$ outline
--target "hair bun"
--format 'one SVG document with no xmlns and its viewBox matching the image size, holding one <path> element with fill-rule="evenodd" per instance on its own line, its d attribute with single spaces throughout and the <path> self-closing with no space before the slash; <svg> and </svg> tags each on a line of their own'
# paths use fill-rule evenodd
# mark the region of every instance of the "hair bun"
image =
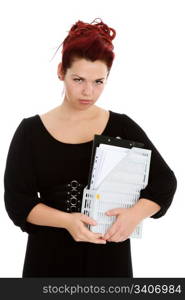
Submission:
<svg viewBox="0 0 185 300">
<path fill-rule="evenodd" d="M 95 19 L 94 19 L 92 23 L 85 23 L 79 20 L 79 21 L 74 24 L 69 32 L 69 37 L 72 38 L 78 37 L 87 36 L 90 34 L 98 33 L 103 39 L 110 43 L 112 42 L 116 35 L 116 31 L 112 28 L 108 27 L 105 23 L 103 23 L 101 19 L 97 18 Z M 99 22 L 96 20 L 100 20 Z"/>
<path fill-rule="evenodd" d="M 95 25 L 94 25 L 103 36 L 107 38 L 111 41 L 115 38 L 116 34 L 116 31 L 115 30 L 104 23 L 103 23 L 101 19 L 99 18 L 96 18 L 91 24 L 95 23 Z M 99 19 L 100 21 L 101 22 L 96 22 L 98 21 L 95 21 Z"/>
</svg>

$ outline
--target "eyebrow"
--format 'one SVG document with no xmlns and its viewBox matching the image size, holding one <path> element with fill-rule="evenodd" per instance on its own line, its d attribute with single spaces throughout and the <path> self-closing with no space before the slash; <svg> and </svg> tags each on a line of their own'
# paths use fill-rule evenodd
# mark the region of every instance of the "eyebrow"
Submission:
<svg viewBox="0 0 185 300">
<path fill-rule="evenodd" d="M 75 73 L 71 74 L 73 76 L 77 76 L 81 79 L 86 79 L 82 77 L 77 74 L 73 74 Z M 97 80 L 101 80 L 106 79 L 104 77 L 102 78 L 94 79 Z"/>
</svg>

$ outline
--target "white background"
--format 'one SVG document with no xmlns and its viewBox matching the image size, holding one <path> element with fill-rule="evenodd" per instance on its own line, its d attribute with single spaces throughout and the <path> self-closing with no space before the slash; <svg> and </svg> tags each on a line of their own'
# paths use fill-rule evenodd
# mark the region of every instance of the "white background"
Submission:
<svg viewBox="0 0 185 300">
<path fill-rule="evenodd" d="M 63 40 L 71 26 L 78 20 L 92 22 L 94 18 L 99 17 L 111 27 L 115 28 L 118 33 L 114 42 L 116 56 L 105 91 L 97 103 L 101 107 L 129 115 L 133 119 L 142 127 L 175 174 L 178 181 L 178 188 L 171 206 L 165 216 L 159 219 L 145 219 L 143 230 L 143 238 L 139 240 L 132 239 L 132 253 L 134 277 L 185 277 L 185 248 L 184 244 L 185 210 L 184 200 L 185 186 L 184 132 L 185 70 L 185 1 L 175 0 L 143 0 L 113 1 L 101 0 L 85 1 L 39 0 L 35 1 L 7 0 L 0 3 L 0 22 L 1 50 L 0 61 L 0 127 L 1 131 L 0 180 L 0 234 L 1 238 L 0 255 L 0 277 L 21 277 L 27 239 L 27 234 L 22 232 L 9 218 L 5 210 L 3 195 L 3 178 L 6 158 L 10 142 L 17 126 L 23 118 L 37 114 L 41 114 L 59 105 L 62 100 L 62 85 L 57 76 L 57 66 L 61 59 L 60 48 L 55 57 L 51 60 L 57 48 Z"/>
</svg>

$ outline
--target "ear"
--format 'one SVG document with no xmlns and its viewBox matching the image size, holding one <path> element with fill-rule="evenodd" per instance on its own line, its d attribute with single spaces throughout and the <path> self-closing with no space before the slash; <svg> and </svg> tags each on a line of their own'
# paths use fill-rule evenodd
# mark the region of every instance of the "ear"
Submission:
<svg viewBox="0 0 185 300">
<path fill-rule="evenodd" d="M 58 77 L 60 80 L 64 80 L 64 72 L 62 67 L 62 63 L 60 62 L 58 66 L 57 73 Z"/>
</svg>

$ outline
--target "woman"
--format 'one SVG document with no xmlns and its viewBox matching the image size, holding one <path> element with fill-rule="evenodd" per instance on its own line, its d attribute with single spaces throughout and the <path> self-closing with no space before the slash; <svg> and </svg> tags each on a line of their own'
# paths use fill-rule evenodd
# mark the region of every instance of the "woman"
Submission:
<svg viewBox="0 0 185 300">
<path fill-rule="evenodd" d="M 41 115 L 36 115 L 23 119 L 16 130 L 11 142 L 7 158 L 4 180 L 5 188 L 5 201 L 6 209 L 12 221 L 24 231 L 28 233 L 28 238 L 22 277 L 60 277 L 64 276 L 85 277 L 89 276 L 102 277 L 133 277 L 131 253 L 129 236 L 134 230 L 137 224 L 147 217 L 158 218 L 164 215 L 171 204 L 177 184 L 175 175 L 139 125 L 126 115 L 103 109 L 97 106 L 96 103 L 104 88 L 111 68 L 114 57 L 112 41 L 116 34 L 115 30 L 109 27 L 101 21 L 94 21 L 90 24 L 79 21 L 73 25 L 63 43 L 62 60 L 58 66 L 58 77 L 64 83 L 65 92 L 62 104 L 55 108 Z M 93 233 L 87 229 L 87 224 L 95 224 L 95 220 L 81 213 L 81 204 L 83 188 L 87 185 L 93 139 L 95 134 L 99 134 L 132 140 L 144 143 L 146 149 L 152 150 L 149 180 L 147 187 L 141 191 L 140 200 L 132 207 L 127 209 L 119 208 L 109 211 L 109 215 L 116 215 L 116 221 L 104 236 L 98 233 Z"/>
</svg>

